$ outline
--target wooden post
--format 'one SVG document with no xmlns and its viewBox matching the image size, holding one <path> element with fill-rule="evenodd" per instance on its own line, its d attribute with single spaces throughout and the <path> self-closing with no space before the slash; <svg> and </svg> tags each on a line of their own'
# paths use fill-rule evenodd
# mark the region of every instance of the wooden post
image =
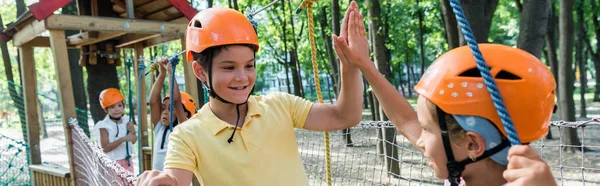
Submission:
<svg viewBox="0 0 600 186">
<path fill-rule="evenodd" d="M 61 110 L 65 137 L 67 147 L 68 157 L 70 164 L 70 170 L 72 178 L 71 180 L 71 185 L 74 185 L 76 179 L 74 170 L 75 170 L 74 164 L 71 133 L 71 128 L 68 122 L 70 118 L 76 118 L 76 112 L 72 85 L 67 50 L 66 39 L 64 30 L 49 30 L 51 48 L 53 53 L 57 77 L 58 77 L 58 87 Z"/>
<path fill-rule="evenodd" d="M 201 101 L 203 104 L 203 98 L 200 93 L 199 95 L 197 83 L 197 78 L 193 72 L 192 63 L 188 63 L 187 54 L 188 53 L 184 53 L 181 61 L 180 62 L 184 68 L 185 84 L 185 92 L 191 95 L 195 100 L 196 105 L 197 109 L 199 109 L 201 105 L 200 106 Z M 182 49 L 185 50 L 185 39 L 181 38 Z"/>
<path fill-rule="evenodd" d="M 23 85 L 23 92 L 25 107 L 26 115 L 26 119 L 28 139 L 30 150 L 29 156 L 31 165 L 41 164 L 40 144 L 40 140 L 39 138 L 40 134 L 39 121 L 39 116 L 37 110 L 38 105 L 36 91 L 36 82 L 35 63 L 34 58 L 33 47 L 26 44 L 19 47 L 21 66 L 21 73 Z"/>
<path fill-rule="evenodd" d="M 142 43 L 135 43 L 134 46 L 134 64 L 133 68 L 135 73 L 135 82 L 139 82 L 141 83 L 136 83 L 136 90 L 139 90 L 139 86 L 141 86 L 141 97 L 137 98 L 140 103 L 142 103 L 142 109 L 136 112 L 140 112 L 142 117 L 138 120 L 139 124 L 137 124 L 141 127 L 140 129 L 142 132 L 141 141 L 142 147 L 145 147 L 149 145 L 148 142 L 148 123 L 146 105 L 147 101 L 146 100 L 146 91 L 145 78 L 139 79 L 138 72 L 138 65 L 140 62 L 138 57 L 143 56 L 143 47 Z M 148 65 L 150 64 L 146 64 L 144 65 Z"/>
</svg>

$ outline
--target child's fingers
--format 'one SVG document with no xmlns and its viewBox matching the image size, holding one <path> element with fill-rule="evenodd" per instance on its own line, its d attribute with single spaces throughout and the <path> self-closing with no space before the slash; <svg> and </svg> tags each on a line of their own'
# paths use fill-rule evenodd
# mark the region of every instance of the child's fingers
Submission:
<svg viewBox="0 0 600 186">
<path fill-rule="evenodd" d="M 511 169 L 503 171 L 503 175 L 504 179 L 505 179 L 509 182 L 515 182 L 520 179 L 523 178 L 531 176 L 531 171 L 530 171 L 526 169 L 514 169 L 510 170 Z"/>
<path fill-rule="evenodd" d="M 366 37 L 367 34 L 366 33 L 365 25 L 364 24 L 364 19 L 362 13 L 359 13 L 359 19 L 360 23 L 359 24 L 360 28 L 359 29 L 362 37 Z"/>
<path fill-rule="evenodd" d="M 350 13 L 353 11 L 352 5 L 350 5 L 346 11 L 346 12 L 343 18 L 341 30 L 340 32 L 340 36 L 347 36 L 348 22 Z"/>
<path fill-rule="evenodd" d="M 334 50 L 339 59 L 343 62 L 347 61 L 347 59 L 344 52 L 343 51 L 342 47 L 346 47 L 347 49 L 347 42 L 343 41 L 343 39 L 338 39 L 342 37 L 338 37 L 334 35 L 333 35 L 332 39 L 334 47 Z"/>
<path fill-rule="evenodd" d="M 350 13 L 349 23 L 348 28 L 348 32 L 349 32 L 347 37 L 349 41 L 353 39 L 355 35 L 353 35 L 356 28 L 355 19 L 354 21 L 355 17 L 355 13 L 354 11 Z M 343 35 L 342 37 L 344 37 Z"/>
<path fill-rule="evenodd" d="M 539 156 L 530 146 L 526 145 L 513 145 L 509 150 L 508 154 L 508 158 L 510 158 L 512 156 L 523 156 L 531 159 L 538 160 L 542 160 Z"/>
<path fill-rule="evenodd" d="M 539 162 L 523 156 L 516 156 L 516 155 L 509 158 L 508 161 L 507 169 L 518 169 L 522 168 L 529 167 Z"/>
<path fill-rule="evenodd" d="M 530 186 L 531 183 L 526 180 L 528 179 L 519 179 L 515 180 L 506 184 L 506 186 Z"/>
</svg>

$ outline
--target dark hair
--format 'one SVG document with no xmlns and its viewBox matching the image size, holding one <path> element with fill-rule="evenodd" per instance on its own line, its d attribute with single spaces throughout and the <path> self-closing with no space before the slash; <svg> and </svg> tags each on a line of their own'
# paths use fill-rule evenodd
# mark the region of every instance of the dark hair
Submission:
<svg viewBox="0 0 600 186">
<path fill-rule="evenodd" d="M 212 62 L 212 58 L 217 55 L 222 51 L 226 50 L 230 46 L 238 45 L 236 46 L 245 46 L 249 47 L 254 51 L 256 48 L 256 46 L 251 44 L 231 44 L 229 45 L 222 45 L 210 47 L 199 53 L 193 52 L 192 53 L 193 59 L 198 62 L 201 66 L 207 70 L 209 61 L 210 62 Z"/>
</svg>

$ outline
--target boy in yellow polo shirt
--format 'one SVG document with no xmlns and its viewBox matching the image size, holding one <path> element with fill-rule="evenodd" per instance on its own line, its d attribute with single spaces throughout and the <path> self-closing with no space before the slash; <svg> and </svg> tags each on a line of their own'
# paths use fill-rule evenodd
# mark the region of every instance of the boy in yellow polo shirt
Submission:
<svg viewBox="0 0 600 186">
<path fill-rule="evenodd" d="M 340 96 L 336 104 L 314 104 L 302 98 L 285 93 L 274 93 L 263 96 L 250 96 L 256 79 L 255 62 L 255 54 L 259 48 L 256 31 L 248 19 L 242 14 L 232 9 L 220 8 L 209 8 L 199 13 L 190 21 L 186 34 L 186 44 L 188 59 L 193 59 L 194 74 L 209 88 L 210 102 L 202 107 L 197 114 L 175 129 L 169 138 L 168 152 L 164 165 L 164 171 L 145 171 L 137 181 L 137 185 L 189 185 L 194 173 L 203 185 L 308 185 L 308 180 L 299 155 L 294 129 L 299 128 L 318 131 L 340 130 L 354 126 L 360 122 L 362 111 L 363 84 L 359 70 L 348 63 L 348 59 L 344 56 L 339 56 L 341 61 L 341 82 Z M 368 58 L 368 41 L 361 36 L 367 35 L 362 28 L 350 30 L 348 24 L 353 28 L 364 26 L 357 4 L 353 1 L 345 15 L 340 36 L 333 36 L 337 55 L 341 54 L 338 45 L 346 45 L 353 52 Z"/>
</svg>

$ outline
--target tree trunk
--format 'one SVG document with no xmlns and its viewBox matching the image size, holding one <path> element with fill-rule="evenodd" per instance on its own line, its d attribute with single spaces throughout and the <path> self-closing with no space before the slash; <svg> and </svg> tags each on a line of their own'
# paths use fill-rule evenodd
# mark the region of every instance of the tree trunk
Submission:
<svg viewBox="0 0 600 186">
<path fill-rule="evenodd" d="M 374 43 L 373 49 L 375 61 L 377 67 L 380 72 L 389 80 L 391 76 L 390 68 L 388 58 L 387 49 L 385 45 L 385 36 L 381 33 L 378 32 L 382 23 L 380 19 L 381 15 L 381 9 L 380 5 L 379 0 L 367 0 L 366 3 L 368 6 L 369 25 L 369 29 L 372 33 Z M 400 175 L 400 171 L 399 167 L 398 156 L 395 139 L 395 128 L 385 128 L 380 131 L 383 132 L 383 136 L 384 144 L 383 146 L 386 156 L 385 160 L 389 176 L 396 176 Z M 388 120 L 384 113 L 382 112 L 380 107 L 376 107 L 382 120 Z"/>
<path fill-rule="evenodd" d="M 519 36 L 517 44 L 518 48 L 522 49 L 539 58 L 541 57 L 542 48 L 543 48 L 546 31 L 545 28 L 547 27 L 549 12 L 551 4 L 551 0 L 528 0 L 524 2 L 523 7 L 524 11 L 521 12 L 520 19 L 520 23 Z"/>
<path fill-rule="evenodd" d="M 586 41 L 584 38 L 586 37 L 584 29 L 585 29 L 584 24 L 585 24 L 584 20 L 583 1 L 579 1 L 577 8 L 577 30 L 578 30 L 577 34 L 576 57 L 577 62 L 579 65 L 580 95 L 580 117 L 585 118 L 587 117 L 585 93 L 586 93 L 587 83 L 586 66 L 587 68 L 586 57 L 586 53 L 584 48 L 584 44 Z"/>
<path fill-rule="evenodd" d="M 87 102 L 85 92 L 84 80 L 83 76 L 82 67 L 79 65 L 80 51 L 79 49 L 68 49 L 68 54 L 70 70 L 72 78 L 72 84 L 76 108 L 77 118 L 79 125 L 83 130 L 85 134 L 89 137 L 90 133 L 88 121 L 88 113 Z M 62 8 L 62 14 L 78 15 L 76 0 L 71 2 Z M 68 36 L 79 33 L 78 31 L 66 30 L 64 35 Z"/>
<path fill-rule="evenodd" d="M 86 64 L 87 76 L 87 91 L 89 96 L 89 100 L 90 109 L 94 123 L 96 123 L 101 120 L 106 116 L 106 112 L 101 108 L 99 101 L 99 95 L 102 90 L 109 88 L 116 88 L 120 89 L 119 85 L 119 81 L 116 68 L 116 63 L 108 64 L 106 58 L 97 57 L 97 65 Z M 98 1 L 99 16 L 108 17 L 112 17 L 114 13 L 112 11 L 112 3 L 109 1 Z M 105 51 L 106 42 L 101 42 L 96 45 L 97 50 L 101 51 Z"/>
<path fill-rule="evenodd" d="M 493 16 L 498 4 L 498 0 L 460 0 L 466 18 L 470 25 L 477 42 L 480 43 L 488 43 L 488 37 Z M 459 30 L 459 36 L 460 46 L 466 45 L 464 38 L 460 29 Z"/>
<path fill-rule="evenodd" d="M 442 9 L 441 11 L 444 18 L 444 23 L 447 41 L 448 43 L 448 50 L 450 50 L 459 46 L 459 40 L 457 22 L 455 15 L 453 12 L 452 8 L 450 5 L 449 0 L 440 0 L 440 1 L 442 5 Z"/>
<path fill-rule="evenodd" d="M 554 77 L 557 82 L 558 82 L 560 78 L 558 75 L 558 63 L 556 49 L 556 39 L 557 19 L 554 6 L 553 7 L 553 3 L 551 3 L 549 13 L 549 17 L 547 25 L 547 30 L 545 38 L 546 42 L 547 54 L 547 60 L 548 62 Z M 560 92 L 561 91 L 557 91 L 557 96 Z"/>
<path fill-rule="evenodd" d="M 596 52 L 594 52 L 591 46 L 591 41 L 589 41 L 586 36 L 586 39 L 588 47 L 587 47 L 591 54 L 592 58 L 594 62 L 595 74 L 595 79 L 596 83 L 595 88 L 593 102 L 599 102 L 600 100 L 600 47 L 600 42 L 597 42 Z M 596 2 L 592 0 L 590 0 L 590 5 L 592 12 L 592 21 L 594 26 L 595 34 L 596 38 L 600 38 L 600 24 L 598 20 L 600 18 L 598 15 L 598 8 Z"/>
<path fill-rule="evenodd" d="M 213 0 L 207 0 L 207 8 L 212 8 L 213 6 Z"/>
<path fill-rule="evenodd" d="M 335 55 L 330 34 L 326 33 L 326 28 L 328 27 L 327 22 L 327 16 L 326 7 L 325 7 L 323 8 L 322 9 L 320 23 L 321 28 L 321 32 L 325 45 L 327 55 L 330 66 L 331 65 L 333 82 L 332 86 L 334 91 L 335 96 L 337 99 L 339 89 L 337 88 L 339 84 L 336 82 L 339 82 L 338 77 L 339 79 L 339 71 L 338 62 L 336 59 L 336 55 Z"/>
<path fill-rule="evenodd" d="M 297 47 L 298 49 L 297 38 L 298 37 L 295 33 L 295 31 L 294 16 L 290 16 L 289 15 L 292 37 L 292 47 L 289 51 L 290 55 L 290 65 L 292 72 L 292 78 L 294 86 L 294 93 L 295 95 L 300 97 L 304 97 L 304 95 L 302 91 L 302 84 L 300 74 L 300 69 L 298 64 L 298 60 Z M 290 15 L 293 15 L 292 12 L 291 8 L 288 8 L 289 12 Z M 292 7 L 289 1 L 288 2 L 288 7 Z"/>
<path fill-rule="evenodd" d="M 420 55 L 421 69 L 420 74 L 422 75 L 425 70 L 425 57 L 423 35 L 424 34 L 423 27 L 423 12 L 420 7 L 419 4 L 420 4 L 420 0 L 418 0 L 416 1 L 418 14 L 419 30 L 419 45 Z"/>
<path fill-rule="evenodd" d="M 561 92 L 558 98 L 559 102 L 558 106 L 559 106 L 560 119 L 566 121 L 575 121 L 575 112 L 573 96 L 573 82 L 571 74 L 572 70 L 573 42 L 573 0 L 560 0 L 559 27 L 559 74 L 561 78 L 559 81 L 559 91 Z M 563 128 L 561 132 L 565 141 L 564 145 L 580 145 L 581 143 L 577 135 L 577 128 Z M 564 150 L 570 149 L 572 151 L 579 149 L 579 147 L 564 147 Z"/>
<path fill-rule="evenodd" d="M 331 0 L 331 12 L 332 20 L 331 18 L 332 24 L 332 32 L 339 36 L 340 32 L 340 11 L 339 0 Z M 334 56 L 333 61 L 330 61 L 332 69 L 332 74 L 334 78 L 333 81 L 333 86 L 335 91 L 336 99 L 339 93 L 340 82 L 339 81 L 340 77 L 339 66 L 339 60 L 336 59 L 335 55 L 332 56 Z M 325 36 L 325 37 L 329 38 L 329 35 Z M 332 52 L 333 54 L 333 49 Z"/>
</svg>

